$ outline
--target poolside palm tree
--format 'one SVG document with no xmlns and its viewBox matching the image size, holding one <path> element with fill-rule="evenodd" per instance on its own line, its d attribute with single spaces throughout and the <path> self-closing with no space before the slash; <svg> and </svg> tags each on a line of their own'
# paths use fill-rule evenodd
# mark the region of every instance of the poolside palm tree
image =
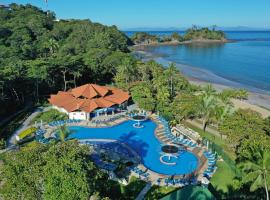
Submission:
<svg viewBox="0 0 270 200">
<path fill-rule="evenodd" d="M 252 162 L 248 161 L 240 164 L 240 167 L 244 173 L 243 178 L 243 182 L 248 183 L 248 182 L 252 182 L 250 189 L 251 191 L 255 191 L 256 189 L 264 187 L 266 195 L 266 199 L 269 200 L 269 194 L 268 187 L 270 187 L 270 152 L 268 151 L 264 151 L 260 150 L 262 151 L 257 152 L 258 157 L 257 162 Z"/>
<path fill-rule="evenodd" d="M 58 130 L 58 135 L 61 142 L 64 142 L 70 134 L 71 133 L 69 129 L 68 129 L 66 125 L 63 125 L 59 127 Z"/>
</svg>

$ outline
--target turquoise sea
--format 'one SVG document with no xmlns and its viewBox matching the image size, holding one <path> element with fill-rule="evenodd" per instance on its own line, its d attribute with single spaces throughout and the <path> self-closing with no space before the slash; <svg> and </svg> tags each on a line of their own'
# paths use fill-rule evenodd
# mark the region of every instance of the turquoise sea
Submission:
<svg viewBox="0 0 270 200">
<path fill-rule="evenodd" d="M 270 31 L 230 31 L 226 33 L 227 38 L 233 42 L 222 44 L 190 44 L 174 46 L 160 46 L 144 47 L 143 51 L 147 53 L 139 55 L 145 59 L 154 59 L 162 64 L 166 65 L 171 62 L 176 63 L 178 68 L 187 76 L 193 78 L 234 87 L 242 87 L 254 92 L 266 93 L 270 93 Z M 149 32 L 153 34 L 164 35 L 171 34 L 171 32 L 167 31 L 156 32 Z M 129 36 L 135 33 L 133 32 L 126 32 Z M 178 33 L 183 34 L 183 31 Z"/>
</svg>

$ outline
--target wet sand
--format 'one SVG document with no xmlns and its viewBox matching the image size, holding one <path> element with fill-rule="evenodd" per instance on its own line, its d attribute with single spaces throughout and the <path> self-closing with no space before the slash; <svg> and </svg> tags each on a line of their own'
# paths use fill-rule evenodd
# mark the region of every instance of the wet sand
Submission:
<svg viewBox="0 0 270 200">
<path fill-rule="evenodd" d="M 234 99 L 233 102 L 236 108 L 241 108 L 246 109 L 248 108 L 258 112 L 264 117 L 270 116 L 270 91 L 266 91 L 236 83 L 218 76 L 209 71 L 186 65 L 176 63 L 177 68 L 181 71 L 190 82 L 194 84 L 201 85 L 212 84 L 217 91 L 221 91 L 225 89 L 232 89 L 237 88 L 235 89 L 243 88 L 249 91 L 248 100 L 244 100 L 242 101 Z M 154 55 L 142 50 L 134 51 L 134 53 L 144 61 L 150 60 L 152 59 L 165 66 L 166 66 L 171 62 L 163 58 L 162 59 L 162 55 Z"/>
</svg>

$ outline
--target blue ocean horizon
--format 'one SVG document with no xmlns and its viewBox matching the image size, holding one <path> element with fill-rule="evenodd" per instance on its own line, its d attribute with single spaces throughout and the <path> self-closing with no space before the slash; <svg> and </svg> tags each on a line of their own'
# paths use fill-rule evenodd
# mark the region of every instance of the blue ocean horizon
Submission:
<svg viewBox="0 0 270 200">
<path fill-rule="evenodd" d="M 270 31 L 225 31 L 226 38 L 233 41 L 228 43 L 212 44 L 189 44 L 173 46 L 169 45 L 155 46 L 149 46 L 142 48 L 149 56 L 165 66 L 172 62 L 176 63 L 179 70 L 183 72 L 186 76 L 213 83 L 223 84 L 229 86 L 248 89 L 251 92 L 270 93 Z M 151 34 L 162 35 L 169 35 L 174 31 L 147 31 Z M 129 36 L 133 35 L 137 31 L 124 32 Z M 184 31 L 178 31 L 179 34 L 184 34 Z"/>
</svg>

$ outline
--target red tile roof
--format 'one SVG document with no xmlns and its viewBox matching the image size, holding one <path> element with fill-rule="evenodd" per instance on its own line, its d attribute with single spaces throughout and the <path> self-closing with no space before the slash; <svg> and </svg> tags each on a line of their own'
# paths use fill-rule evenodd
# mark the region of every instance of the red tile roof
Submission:
<svg viewBox="0 0 270 200">
<path fill-rule="evenodd" d="M 112 106 L 121 104 L 129 99 L 130 95 L 126 92 L 120 89 L 111 87 L 104 86 L 100 86 L 95 84 L 86 84 L 70 90 L 66 92 L 60 91 L 55 95 L 51 95 L 49 99 L 48 99 L 51 104 L 59 107 L 63 108 L 69 112 L 80 110 L 87 112 L 91 112 L 98 108 L 107 108 Z"/>
</svg>

